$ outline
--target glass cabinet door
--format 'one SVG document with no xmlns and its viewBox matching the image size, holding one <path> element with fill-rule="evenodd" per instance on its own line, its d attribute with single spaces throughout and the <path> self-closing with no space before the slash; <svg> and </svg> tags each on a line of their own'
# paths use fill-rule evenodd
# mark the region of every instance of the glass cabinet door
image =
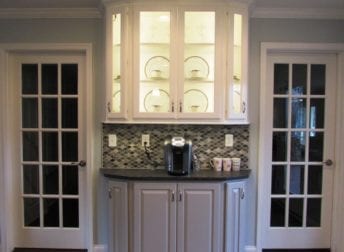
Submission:
<svg viewBox="0 0 344 252">
<path fill-rule="evenodd" d="M 182 93 L 183 98 L 179 105 L 179 111 L 185 113 L 214 113 L 215 79 L 215 11 L 184 11 L 184 60 L 183 64 L 184 66 L 183 77 L 184 83 Z"/>
<path fill-rule="evenodd" d="M 246 30 L 244 29 L 245 15 L 237 13 L 230 13 L 230 30 L 232 34 L 230 44 L 230 50 L 232 57 L 229 59 L 231 63 L 231 68 L 228 72 L 232 74 L 229 77 L 230 86 L 229 95 L 229 119 L 240 119 L 238 120 L 246 119 L 246 113 L 247 109 L 246 98 L 247 73 L 243 70 L 247 68 L 247 61 L 245 53 L 243 53 L 247 51 L 247 39 L 244 39 L 246 35 Z"/>
<path fill-rule="evenodd" d="M 113 28 L 112 33 L 112 69 L 112 91 L 111 96 L 112 94 L 111 107 L 111 112 L 115 113 L 119 113 L 121 110 L 121 47 L 122 43 L 121 42 L 121 13 L 117 13 L 112 15 Z"/>
<path fill-rule="evenodd" d="M 138 103 L 135 107 L 136 111 L 138 109 L 139 114 L 143 113 L 147 115 L 149 113 L 162 115 L 171 112 L 172 108 L 170 83 L 171 79 L 170 62 L 171 53 L 170 50 L 170 44 L 171 36 L 170 31 L 171 21 L 170 23 L 171 15 L 170 11 L 141 11 L 137 13 L 139 20 L 137 26 L 139 30 L 139 34 L 137 38 L 138 42 L 137 49 L 138 47 L 138 62 L 134 62 L 138 67 L 134 74 L 139 77 L 134 85 L 138 85 L 138 90 L 134 90 L 134 92 L 138 92 L 136 96 Z"/>
<path fill-rule="evenodd" d="M 127 82 L 125 72 L 129 70 L 123 66 L 127 56 L 126 52 L 127 42 L 126 33 L 127 23 L 125 20 L 125 8 L 120 8 L 116 9 L 108 9 L 106 15 L 107 20 L 106 33 L 107 38 L 106 41 L 108 49 L 106 55 L 106 66 L 105 64 L 106 71 L 107 93 L 107 118 L 125 118 L 126 116 L 124 107 L 126 107 L 124 97 Z"/>
</svg>

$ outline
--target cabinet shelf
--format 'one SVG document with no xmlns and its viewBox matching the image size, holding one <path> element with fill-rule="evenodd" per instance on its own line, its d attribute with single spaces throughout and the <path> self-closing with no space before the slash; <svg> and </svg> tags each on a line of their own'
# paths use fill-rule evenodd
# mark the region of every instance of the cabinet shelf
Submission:
<svg viewBox="0 0 344 252">
<path fill-rule="evenodd" d="M 156 82 L 163 83 L 168 83 L 169 81 L 169 79 L 143 79 L 145 80 L 140 80 L 140 83 L 158 83 Z"/>
<path fill-rule="evenodd" d="M 168 43 L 140 43 L 140 46 L 144 46 L 159 47 L 168 47 L 171 45 Z"/>
<path fill-rule="evenodd" d="M 198 79 L 191 79 L 187 78 L 183 80 L 188 83 L 214 83 L 214 80 L 210 80 Z"/>
</svg>

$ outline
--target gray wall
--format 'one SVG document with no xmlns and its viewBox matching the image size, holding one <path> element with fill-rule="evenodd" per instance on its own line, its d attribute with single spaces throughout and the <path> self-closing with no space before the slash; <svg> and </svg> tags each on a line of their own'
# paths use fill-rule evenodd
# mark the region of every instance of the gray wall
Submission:
<svg viewBox="0 0 344 252">
<path fill-rule="evenodd" d="M 250 28 L 250 51 L 249 56 L 250 64 L 249 107 L 251 124 L 250 129 L 249 167 L 254 171 L 249 181 L 249 204 L 246 211 L 246 231 L 247 235 L 246 242 L 249 245 L 255 245 L 256 227 L 256 199 L 258 152 L 259 108 L 259 95 L 260 89 L 259 85 L 260 71 L 260 42 L 340 42 L 344 43 L 344 21 L 315 20 L 255 19 L 251 19 Z M 38 43 L 92 43 L 94 51 L 94 99 L 95 119 L 94 124 L 95 128 L 94 137 L 95 170 L 101 166 L 101 115 L 103 111 L 104 89 L 103 73 L 104 65 L 104 58 L 103 47 L 104 43 L 103 24 L 101 19 L 67 19 L 27 20 L 0 20 L 0 43 L 18 43 L 23 42 L 27 43 L 31 42 Z M 102 242 L 106 241 L 104 227 L 106 222 L 101 211 L 96 214 L 96 242 Z M 101 205 L 102 197 L 97 197 L 94 204 Z"/>
<path fill-rule="evenodd" d="M 250 25 L 249 64 L 249 102 L 250 124 L 249 167 L 253 170 L 251 180 L 252 183 L 249 183 L 250 197 L 246 215 L 246 229 L 247 233 L 246 242 L 249 245 L 255 245 L 256 227 L 255 228 L 256 220 L 257 176 L 259 132 L 259 107 L 260 101 L 259 97 L 260 91 L 260 46 L 262 42 L 297 42 L 320 43 L 344 43 L 344 20 L 306 20 L 284 19 L 250 19 Z"/>
</svg>

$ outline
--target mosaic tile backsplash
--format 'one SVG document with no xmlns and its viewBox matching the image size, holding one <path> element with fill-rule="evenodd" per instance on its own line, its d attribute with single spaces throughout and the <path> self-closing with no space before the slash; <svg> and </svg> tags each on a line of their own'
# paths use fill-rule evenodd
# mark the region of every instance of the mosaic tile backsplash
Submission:
<svg viewBox="0 0 344 252">
<path fill-rule="evenodd" d="M 164 151 L 163 153 L 164 140 L 176 136 L 180 136 L 192 140 L 193 150 L 199 161 L 200 169 L 211 169 L 209 162 L 214 157 L 241 157 L 241 169 L 248 169 L 249 126 L 243 125 L 164 125 L 122 124 L 103 124 L 103 141 L 102 146 L 103 164 L 103 168 L 139 169 L 137 168 L 147 169 L 164 168 Z M 150 152 L 151 159 L 149 159 L 145 153 L 144 147 L 141 146 L 141 134 L 150 134 Z M 117 147 L 108 147 L 108 134 L 117 134 Z M 225 147 L 225 134 L 233 134 L 233 147 Z"/>
</svg>

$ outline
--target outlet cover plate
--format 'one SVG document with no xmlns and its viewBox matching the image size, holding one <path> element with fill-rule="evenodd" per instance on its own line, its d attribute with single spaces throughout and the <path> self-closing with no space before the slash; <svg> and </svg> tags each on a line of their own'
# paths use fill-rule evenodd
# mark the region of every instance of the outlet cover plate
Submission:
<svg viewBox="0 0 344 252">
<path fill-rule="evenodd" d="M 233 147 L 233 135 L 231 134 L 225 134 L 225 147 Z"/>
<path fill-rule="evenodd" d="M 111 147 L 116 147 L 117 145 L 117 138 L 116 134 L 109 134 L 108 137 L 108 146 Z"/>
</svg>

